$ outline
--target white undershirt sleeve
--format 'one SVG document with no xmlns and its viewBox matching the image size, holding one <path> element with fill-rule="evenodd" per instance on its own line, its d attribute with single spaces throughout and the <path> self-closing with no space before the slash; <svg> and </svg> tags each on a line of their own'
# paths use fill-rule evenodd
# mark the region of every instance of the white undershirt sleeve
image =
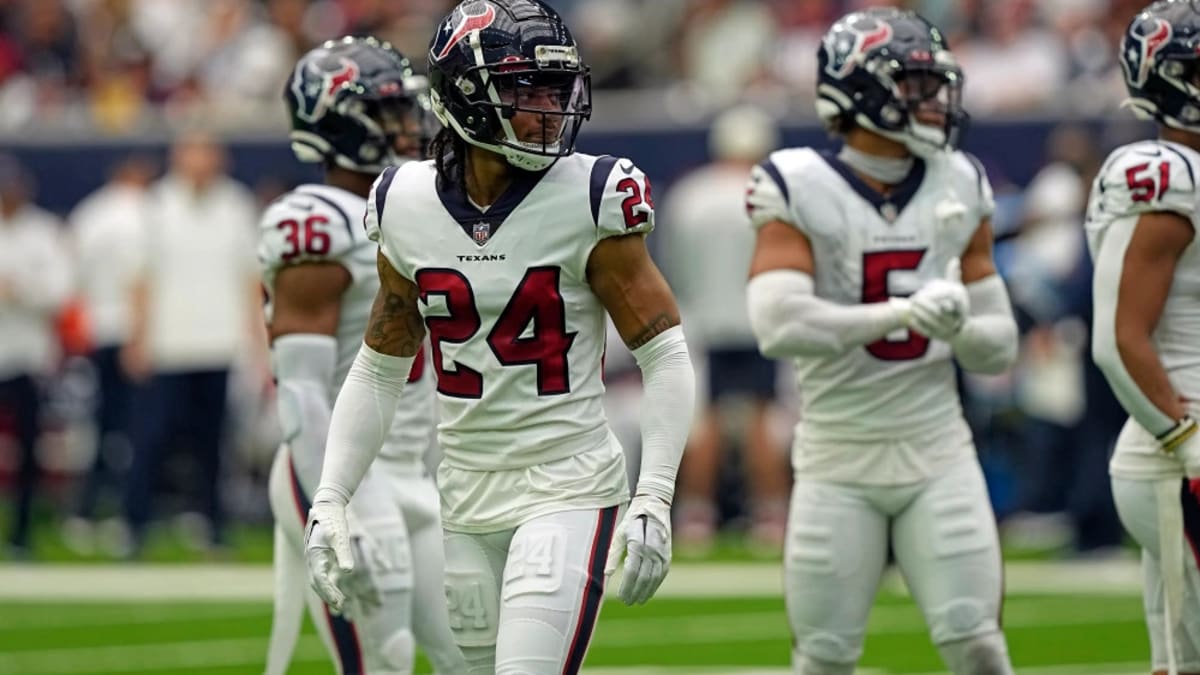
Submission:
<svg viewBox="0 0 1200 675">
<path fill-rule="evenodd" d="M 751 278 L 747 286 L 747 299 L 750 323 L 762 354 L 768 358 L 838 355 L 850 349 L 879 340 L 893 331 L 904 327 L 908 301 L 902 298 L 893 298 L 886 302 L 866 304 L 843 305 L 817 297 L 814 293 L 814 282 L 809 274 L 797 270 L 779 269 L 760 273 Z"/>
<path fill-rule="evenodd" d="M 950 340 L 956 359 L 965 370 L 978 373 L 997 374 L 1005 371 L 1015 363 L 1018 355 L 1018 329 L 1013 315 L 1004 281 L 997 273 L 966 285 L 970 306 L 970 314 L 959 333 Z"/>
<path fill-rule="evenodd" d="M 1123 270 L 1124 257 L 1135 228 L 1137 216 L 1115 220 L 1110 226 L 1096 255 L 1093 283 L 1093 359 L 1104 374 L 1115 395 L 1126 411 L 1144 428 L 1157 437 L 1165 435 L 1178 423 L 1158 407 L 1145 395 L 1126 369 L 1119 352 L 1116 337 L 1116 319 L 1117 301 Z"/>
<path fill-rule="evenodd" d="M 313 501 L 331 502 L 346 505 L 381 448 L 389 430 L 415 357 L 400 357 L 381 354 L 364 343 L 358 352 L 335 402 L 331 418 L 319 488 L 314 495 Z"/>
<path fill-rule="evenodd" d="M 642 416 L 642 459 L 636 493 L 656 496 L 669 504 L 673 499 L 676 476 L 692 423 L 695 398 L 695 375 L 681 327 L 674 326 L 632 352 L 643 374 L 644 402 Z"/>
</svg>

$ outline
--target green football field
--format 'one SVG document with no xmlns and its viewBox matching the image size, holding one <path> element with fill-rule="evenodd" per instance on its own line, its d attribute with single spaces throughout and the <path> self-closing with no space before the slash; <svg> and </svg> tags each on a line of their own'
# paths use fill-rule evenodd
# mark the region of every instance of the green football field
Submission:
<svg viewBox="0 0 1200 675">
<path fill-rule="evenodd" d="M 137 673 L 211 675 L 261 672 L 270 618 L 270 570 L 262 565 L 29 566 L 0 565 L 0 675 L 101 674 Z M 612 601 L 605 604 L 584 672 L 599 675 L 674 673 L 787 673 L 789 639 L 776 564 L 678 564 L 661 595 L 644 607 L 629 608 Z M 1004 619 L 1014 663 L 1021 673 L 1146 673 L 1149 669 L 1135 564 L 1098 564 L 1010 563 Z M 861 673 L 930 673 L 942 670 L 936 652 L 927 642 L 921 616 L 895 580 L 886 583 L 872 616 Z M 291 674 L 331 673 L 323 647 L 307 624 Z"/>
</svg>

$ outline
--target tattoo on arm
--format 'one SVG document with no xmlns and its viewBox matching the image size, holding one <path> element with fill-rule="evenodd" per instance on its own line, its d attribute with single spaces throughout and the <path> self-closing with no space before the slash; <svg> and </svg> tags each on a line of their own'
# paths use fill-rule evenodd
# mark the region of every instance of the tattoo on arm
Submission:
<svg viewBox="0 0 1200 675">
<path fill-rule="evenodd" d="M 425 334 L 425 328 L 418 304 L 419 291 L 415 285 L 401 277 L 388 265 L 387 271 L 380 267 L 382 284 L 373 304 L 365 340 L 368 346 L 381 353 L 396 356 L 413 356 L 420 350 Z"/>
<path fill-rule="evenodd" d="M 654 337 L 679 324 L 679 318 L 663 312 L 652 319 L 632 338 L 627 343 L 627 347 L 632 350 L 636 349 L 650 342 Z"/>
</svg>

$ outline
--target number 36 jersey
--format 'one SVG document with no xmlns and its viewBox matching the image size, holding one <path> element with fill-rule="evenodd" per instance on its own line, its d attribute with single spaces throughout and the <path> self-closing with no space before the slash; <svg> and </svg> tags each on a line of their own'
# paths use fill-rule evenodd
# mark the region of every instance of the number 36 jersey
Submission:
<svg viewBox="0 0 1200 675">
<path fill-rule="evenodd" d="M 601 369 L 606 330 L 604 309 L 588 284 L 586 266 L 596 243 L 610 236 L 651 232 L 655 215 L 647 177 L 628 160 L 574 153 L 540 173 L 518 172 L 504 194 L 485 210 L 474 206 L 458 186 L 439 186 L 433 162 L 409 163 L 382 174 L 368 199 L 366 228 L 398 273 L 419 286 L 419 308 L 428 329 L 440 403 L 439 441 L 444 453 L 444 465 L 470 471 L 508 471 L 541 465 L 614 445 L 603 410 Z"/>
<path fill-rule="evenodd" d="M 1122 256 L 1140 215 L 1149 212 L 1170 212 L 1180 215 L 1196 227 L 1200 220 L 1200 195 L 1197 191 L 1196 171 L 1200 171 L 1200 154 L 1185 146 L 1165 141 L 1150 140 L 1122 146 L 1111 153 L 1093 182 L 1085 225 L 1090 253 L 1094 261 L 1107 252 Z M 1194 238 L 1177 261 L 1173 280 L 1152 339 L 1157 353 L 1175 390 L 1192 403 L 1192 415 L 1198 414 L 1195 402 L 1200 401 L 1200 247 Z M 1111 461 L 1110 470 L 1114 475 L 1135 479 L 1178 475 L 1179 465 L 1175 459 L 1163 455 L 1152 435 L 1131 419 L 1122 433 Z M 1096 287 L 1113 285 L 1118 280 L 1097 278 Z"/>
<path fill-rule="evenodd" d="M 962 254 L 981 221 L 993 211 L 992 191 L 979 164 L 962 153 L 940 153 L 916 162 L 909 174 L 886 199 L 871 189 L 832 153 L 798 148 L 778 151 L 752 170 L 747 200 L 748 213 L 755 228 L 776 220 L 798 228 L 810 242 L 814 263 L 814 289 L 818 298 L 845 305 L 876 303 L 915 292 L 925 282 L 942 276 L 949 260 Z M 796 359 L 801 412 L 793 453 L 793 467 L 811 477 L 874 483 L 921 479 L 938 470 L 932 451 L 959 457 L 970 447 L 970 436 L 961 414 L 949 344 L 903 329 L 874 342 L 829 357 L 808 357 Z"/>
<path fill-rule="evenodd" d="M 325 185 L 307 184 L 296 188 L 271 204 L 261 217 L 258 250 L 261 276 L 268 295 L 267 318 L 272 317 L 276 275 L 286 266 L 307 263 L 334 263 L 350 272 L 351 284 L 342 295 L 336 336 L 338 354 L 334 386 L 329 399 L 333 403 L 363 340 L 372 304 L 379 287 L 376 265 L 376 245 L 367 238 L 360 225 L 366 203 L 362 197 L 341 189 Z M 423 373 L 424 358 L 415 363 L 409 385 L 405 388 L 391 431 L 379 456 L 396 464 L 411 467 L 417 476 L 423 470 L 422 457 L 429 447 L 434 411 L 431 377 Z M 316 482 L 309 483 L 308 476 L 319 476 L 321 457 L 304 457 L 293 448 L 293 457 L 308 489 L 315 489 Z"/>
</svg>

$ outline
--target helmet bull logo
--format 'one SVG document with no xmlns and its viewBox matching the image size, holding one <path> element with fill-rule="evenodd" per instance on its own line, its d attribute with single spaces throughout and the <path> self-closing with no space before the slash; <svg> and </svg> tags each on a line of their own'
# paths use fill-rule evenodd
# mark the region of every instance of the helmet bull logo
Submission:
<svg viewBox="0 0 1200 675">
<path fill-rule="evenodd" d="M 1139 47 L 1131 47 L 1123 56 L 1122 63 L 1134 85 L 1140 87 L 1146 84 L 1153 66 L 1155 54 L 1163 48 L 1171 38 L 1172 29 L 1169 23 L 1159 18 L 1155 18 L 1153 23 L 1141 25 L 1136 31 L 1136 39 Z"/>
<path fill-rule="evenodd" d="M 358 65 L 350 59 L 340 57 L 337 63 L 332 69 L 324 70 L 321 63 L 311 64 L 309 68 L 321 73 L 321 80 L 312 80 L 302 84 L 299 72 L 292 85 L 294 90 L 302 90 L 303 96 L 296 97 L 304 103 L 296 112 L 297 116 L 310 123 L 315 122 L 323 117 L 336 97 L 337 93 L 343 86 L 356 80 L 360 73 Z"/>
<path fill-rule="evenodd" d="M 877 22 L 872 28 L 864 29 L 848 24 L 843 31 L 839 31 L 833 39 L 828 41 L 825 46 L 829 56 L 827 70 L 831 75 L 841 78 L 849 74 L 855 67 L 860 56 L 875 48 L 891 42 L 893 31 L 890 25 L 884 22 Z"/>
<path fill-rule="evenodd" d="M 482 12 L 475 14 L 467 14 L 465 8 L 460 8 L 461 17 L 447 41 L 435 58 L 439 61 L 447 56 L 456 45 L 473 31 L 482 30 L 492 25 L 496 17 L 496 10 L 491 4 L 484 2 Z M 451 30 L 448 22 L 444 30 Z"/>
</svg>

